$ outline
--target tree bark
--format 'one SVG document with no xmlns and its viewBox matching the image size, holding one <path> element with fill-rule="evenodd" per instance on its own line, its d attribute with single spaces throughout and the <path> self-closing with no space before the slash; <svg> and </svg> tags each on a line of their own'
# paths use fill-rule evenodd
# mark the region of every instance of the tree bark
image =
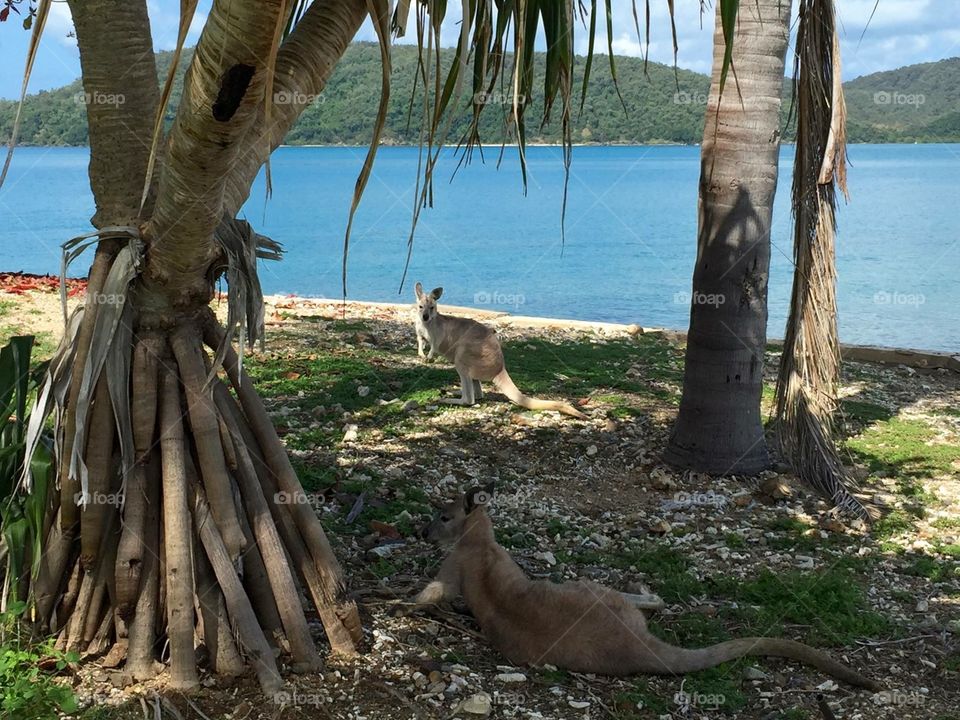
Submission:
<svg viewBox="0 0 960 720">
<path fill-rule="evenodd" d="M 368 13 L 365 0 L 315 0 L 280 48 L 275 67 L 273 95 L 284 102 L 274 102 L 268 127 L 262 105 L 244 141 L 245 152 L 239 156 L 227 180 L 224 198 L 224 211 L 230 217 L 235 216 L 249 196 L 252 184 L 269 155 L 279 146 L 302 113 L 314 99 L 321 94 L 328 80 Z"/>
<path fill-rule="evenodd" d="M 725 46 L 718 2 L 714 46 L 714 61 L 701 156 L 698 216 L 698 250 L 693 279 L 690 326 L 687 339 L 683 391 L 679 415 L 664 459 L 674 465 L 717 474 L 755 474 L 770 464 L 760 415 L 767 316 L 767 297 L 772 209 L 777 182 L 780 141 L 780 113 L 786 51 L 789 37 L 790 1 L 760 0 L 741 4 L 734 31 L 732 68 L 720 99 L 720 75 Z"/>
</svg>

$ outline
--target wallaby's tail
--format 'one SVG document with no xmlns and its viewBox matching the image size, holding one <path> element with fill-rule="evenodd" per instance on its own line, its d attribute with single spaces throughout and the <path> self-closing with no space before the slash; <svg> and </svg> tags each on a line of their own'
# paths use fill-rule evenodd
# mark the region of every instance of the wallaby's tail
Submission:
<svg viewBox="0 0 960 720">
<path fill-rule="evenodd" d="M 642 655 L 644 667 L 637 669 L 642 672 L 673 675 L 687 673 L 714 667 L 723 662 L 746 656 L 773 656 L 793 659 L 814 667 L 841 681 L 876 692 L 881 689 L 880 684 L 866 677 L 822 652 L 802 643 L 784 639 L 757 637 L 736 639 L 699 649 L 685 649 L 674 646 L 652 637 L 643 643 Z"/>
<path fill-rule="evenodd" d="M 504 368 L 492 381 L 496 388 L 505 395 L 514 403 L 524 408 L 536 410 L 553 410 L 575 418 L 584 419 L 588 417 L 568 403 L 560 401 L 551 401 L 528 397 L 520 391 Z"/>
</svg>

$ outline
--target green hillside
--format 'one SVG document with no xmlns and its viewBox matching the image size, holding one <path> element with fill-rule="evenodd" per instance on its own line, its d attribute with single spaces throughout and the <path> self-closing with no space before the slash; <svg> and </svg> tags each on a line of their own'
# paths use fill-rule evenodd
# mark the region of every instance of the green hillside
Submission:
<svg viewBox="0 0 960 720">
<path fill-rule="evenodd" d="M 593 66 L 590 88 L 582 114 L 574 117 L 574 142 L 611 143 L 697 143 L 701 140 L 705 99 L 710 81 L 705 75 L 650 62 L 645 74 L 642 59 L 623 57 L 617 58 L 618 76 L 626 113 L 617 95 L 605 57 L 599 57 Z M 854 142 L 960 142 L 960 57 L 862 77 L 846 83 L 850 136 Z M 289 144 L 339 144 L 362 145 L 369 142 L 380 92 L 380 57 L 376 44 L 356 43 L 347 51 L 320 99 L 308 109 L 287 137 Z M 81 85 L 76 81 L 68 86 L 30 96 L 25 104 L 20 143 L 36 145 L 82 145 L 87 141 Z M 422 109 L 421 96 L 415 101 L 412 117 L 408 116 L 417 60 L 415 47 L 399 46 L 394 49 L 393 91 L 385 134 L 386 143 L 409 144 L 418 142 Z M 498 143 L 508 139 L 504 114 L 506 107 L 494 92 L 493 105 L 486 110 L 479 132 L 484 143 Z M 528 141 L 554 143 L 561 139 L 558 117 L 544 127 L 538 127 L 542 104 L 535 97 L 528 111 Z M 0 141 L 8 140 L 16 103 L 0 100 Z M 458 140 L 468 124 L 468 112 L 463 112 L 453 127 L 450 141 Z M 164 75 L 172 54 L 160 53 L 157 70 Z M 180 82 L 174 90 L 173 108 L 179 99 Z M 453 52 L 444 50 L 443 62 L 450 62 Z M 575 78 L 575 87 L 579 89 L 580 75 Z M 784 137 L 792 138 L 788 128 Z"/>
</svg>

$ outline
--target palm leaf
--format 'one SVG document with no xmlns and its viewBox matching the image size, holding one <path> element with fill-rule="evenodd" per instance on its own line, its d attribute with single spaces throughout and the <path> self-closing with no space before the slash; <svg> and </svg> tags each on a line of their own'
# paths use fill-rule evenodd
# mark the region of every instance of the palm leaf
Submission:
<svg viewBox="0 0 960 720">
<path fill-rule="evenodd" d="M 32 32 L 28 48 L 25 68 L 21 88 L 21 92 L 5 159 L 0 175 L 0 187 L 2 187 L 10 166 L 18 135 L 24 102 L 30 77 L 39 47 L 40 40 L 48 18 L 51 0 L 39 0 L 36 15 L 36 20 L 32 26 Z"/>
</svg>

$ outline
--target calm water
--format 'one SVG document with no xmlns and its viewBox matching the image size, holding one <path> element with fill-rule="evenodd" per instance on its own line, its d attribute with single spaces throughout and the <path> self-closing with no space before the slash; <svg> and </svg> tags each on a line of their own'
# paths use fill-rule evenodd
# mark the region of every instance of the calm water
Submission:
<svg viewBox="0 0 960 720">
<path fill-rule="evenodd" d="M 357 219 L 349 258 L 348 298 L 391 301 L 412 298 L 412 281 L 444 286 L 446 302 L 520 312 L 524 314 L 639 323 L 685 329 L 696 236 L 696 201 L 699 147 L 585 147 L 574 150 L 565 247 L 560 238 L 560 208 L 563 173 L 557 148 L 530 148 L 529 192 L 524 197 L 515 152 L 508 152 L 499 171 L 495 168 L 497 150 L 488 150 L 486 165 L 475 162 L 449 182 L 455 162 L 440 165 L 433 208 L 422 213 L 407 286 L 397 294 L 405 259 L 418 152 L 412 148 L 382 148 Z M 840 326 L 843 341 L 960 351 L 960 323 L 958 319 L 960 255 L 960 145 L 851 146 L 850 202 L 839 215 L 838 259 Z M 365 148 L 282 148 L 273 158 L 274 196 L 265 204 L 262 180 L 258 182 L 244 212 L 256 228 L 282 242 L 288 251 L 283 263 L 263 263 L 261 274 L 265 292 L 340 298 L 342 239 L 352 190 Z M 0 198 L 0 270 L 58 273 L 61 241 L 87 231 L 93 204 L 86 181 L 86 149 L 20 148 Z M 773 259 L 770 286 L 770 334 L 782 337 L 791 284 L 789 192 L 793 147 L 784 147 L 773 229 Z"/>
</svg>

